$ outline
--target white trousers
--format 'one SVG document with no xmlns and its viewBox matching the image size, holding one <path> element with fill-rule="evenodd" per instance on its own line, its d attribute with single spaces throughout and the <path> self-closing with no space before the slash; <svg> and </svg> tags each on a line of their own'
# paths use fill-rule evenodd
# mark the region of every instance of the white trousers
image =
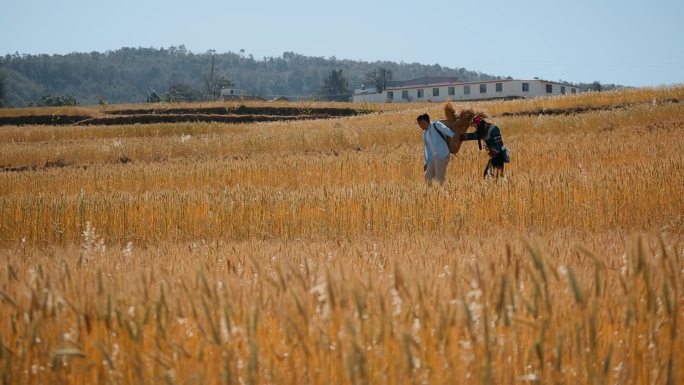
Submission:
<svg viewBox="0 0 684 385">
<path fill-rule="evenodd" d="M 450 159 L 450 156 L 445 157 L 447 158 L 442 159 L 436 156 L 434 156 L 431 162 L 427 164 L 427 167 L 425 171 L 425 178 L 428 184 L 432 184 L 432 179 L 437 179 L 440 185 L 443 185 L 445 181 L 446 168 L 448 163 Z"/>
</svg>

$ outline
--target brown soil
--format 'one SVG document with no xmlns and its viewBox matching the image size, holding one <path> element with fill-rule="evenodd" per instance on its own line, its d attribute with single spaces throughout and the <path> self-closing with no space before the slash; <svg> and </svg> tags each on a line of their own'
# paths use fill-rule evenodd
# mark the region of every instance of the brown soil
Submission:
<svg viewBox="0 0 684 385">
<path fill-rule="evenodd" d="M 178 108 L 156 109 L 135 109 L 112 111 L 110 115 L 136 115 L 159 114 L 168 115 L 191 114 L 195 115 L 199 114 L 206 115 L 257 115 L 280 116 L 296 116 L 325 115 L 329 117 L 348 116 L 353 116 L 362 113 L 362 111 L 349 108 L 316 108 L 294 107 L 272 107 L 262 106 L 250 107 L 242 105 L 236 108 L 217 107 L 197 108 Z"/>
<path fill-rule="evenodd" d="M 0 126 L 3 125 L 72 125 L 84 120 L 92 118 L 90 116 L 78 115 L 30 115 L 26 116 L 4 116 L 0 117 Z"/>
<path fill-rule="evenodd" d="M 113 125 L 194 122 L 208 122 L 241 123 L 318 119 L 358 115 L 366 112 L 349 108 L 311 108 L 289 107 L 253 107 L 241 106 L 236 108 L 213 107 L 207 108 L 179 108 L 157 109 L 134 109 L 114 111 L 103 117 L 97 117 L 81 115 L 36 115 L 0 117 L 0 126 L 5 125 Z"/>
<path fill-rule="evenodd" d="M 329 118 L 331 116 L 323 115 L 278 116 L 266 115 L 225 115 L 203 114 L 142 114 L 138 115 L 129 115 L 113 116 L 98 118 L 92 118 L 81 121 L 76 124 L 81 125 L 117 125 L 140 124 L 168 123 L 191 122 L 207 122 L 240 123 L 263 122 Z"/>
</svg>

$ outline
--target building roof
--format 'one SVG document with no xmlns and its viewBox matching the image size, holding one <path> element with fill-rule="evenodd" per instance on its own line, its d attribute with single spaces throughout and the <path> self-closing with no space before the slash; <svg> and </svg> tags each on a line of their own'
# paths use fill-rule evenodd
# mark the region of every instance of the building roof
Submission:
<svg viewBox="0 0 684 385">
<path fill-rule="evenodd" d="M 388 82 L 387 89 L 394 88 L 403 88 L 423 86 L 445 85 L 448 84 L 460 83 L 457 77 L 445 77 L 425 77 L 414 79 L 402 81 L 392 81 Z"/>
<path fill-rule="evenodd" d="M 572 87 L 577 87 L 571 84 L 541 79 L 533 79 L 529 80 L 521 79 L 502 79 L 480 80 L 464 82 L 459 81 L 457 77 L 423 77 L 421 78 L 402 81 L 391 81 L 387 87 L 388 91 L 396 90 L 422 88 L 423 87 L 434 87 L 460 85 L 468 85 L 488 83 L 499 83 L 515 81 L 530 82 L 539 82 L 562 85 Z"/>
</svg>

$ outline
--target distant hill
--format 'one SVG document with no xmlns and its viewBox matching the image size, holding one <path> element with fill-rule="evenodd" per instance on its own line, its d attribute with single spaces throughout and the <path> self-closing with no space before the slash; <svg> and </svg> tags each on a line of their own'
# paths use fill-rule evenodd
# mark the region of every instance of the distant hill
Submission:
<svg viewBox="0 0 684 385">
<path fill-rule="evenodd" d="M 4 76 L 5 90 L 4 105 L 23 106 L 40 103 L 50 96 L 71 96 L 81 104 L 143 102 L 153 95 L 164 95 L 174 86 L 181 86 L 186 90 L 192 90 L 196 98 L 210 99 L 209 84 L 216 84 L 220 78 L 228 80 L 245 93 L 269 99 L 282 96 L 295 100 L 313 98 L 331 71 L 341 69 L 351 91 L 368 80 L 368 74 L 381 68 L 389 70 L 396 81 L 428 76 L 453 76 L 462 81 L 493 80 L 501 77 L 464 69 L 414 63 L 399 63 L 383 61 L 370 62 L 306 56 L 286 51 L 282 56 L 259 59 L 237 53 L 216 53 L 212 51 L 201 53 L 192 53 L 182 46 L 163 48 L 122 48 L 116 51 L 83 53 L 73 53 L 65 55 L 10 55 L 0 58 L 0 76 Z M 212 58 L 213 62 L 213 79 L 212 83 Z"/>
</svg>

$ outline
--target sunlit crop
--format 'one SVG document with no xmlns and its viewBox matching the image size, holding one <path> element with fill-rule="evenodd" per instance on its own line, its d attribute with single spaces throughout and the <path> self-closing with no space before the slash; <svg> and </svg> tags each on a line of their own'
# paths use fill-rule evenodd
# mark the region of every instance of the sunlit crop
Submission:
<svg viewBox="0 0 684 385">
<path fill-rule="evenodd" d="M 106 126 L 0 126 L 0 217 L 0 377 L 6 384 L 458 384 L 675 384 L 684 382 L 684 279 L 684 140 L 683 88 L 631 90 L 519 101 L 454 103 L 454 107 L 484 110 L 500 127 L 513 158 L 503 179 L 481 180 L 487 156 L 469 141 L 449 163 L 445 187 L 427 186 L 422 177 L 422 144 L 415 116 L 425 112 L 440 119 L 442 104 L 393 104 L 373 106 L 374 114 L 334 119 L 245 124 L 193 123 Z M 99 115 L 101 107 L 80 107 Z"/>
</svg>

